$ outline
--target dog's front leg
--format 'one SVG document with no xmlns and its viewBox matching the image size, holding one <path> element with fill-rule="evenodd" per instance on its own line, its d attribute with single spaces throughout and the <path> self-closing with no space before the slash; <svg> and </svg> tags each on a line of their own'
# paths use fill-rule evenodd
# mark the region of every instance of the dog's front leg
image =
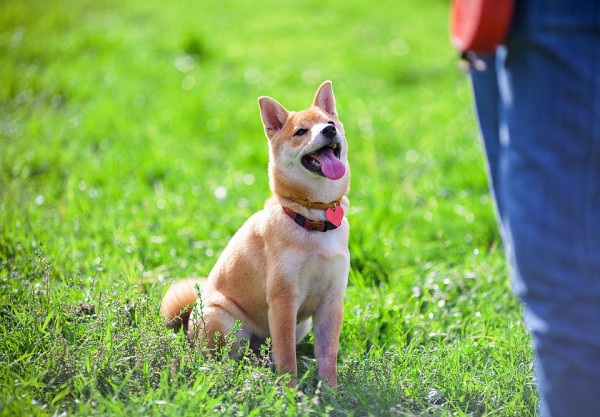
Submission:
<svg viewBox="0 0 600 417">
<path fill-rule="evenodd" d="M 325 303 L 318 308 L 314 315 L 315 351 L 315 355 L 317 362 L 318 372 L 319 378 L 326 381 L 332 388 L 338 387 L 337 374 L 337 359 L 339 347 L 339 337 L 341 329 L 343 317 L 343 298 L 340 297 Z"/>
<path fill-rule="evenodd" d="M 290 373 L 292 377 L 290 385 L 296 385 L 297 368 L 296 355 L 296 317 L 295 304 L 292 296 L 285 296 L 280 293 L 275 297 L 271 297 L 269 301 L 268 319 L 273 348 L 274 361 L 279 373 Z"/>
</svg>

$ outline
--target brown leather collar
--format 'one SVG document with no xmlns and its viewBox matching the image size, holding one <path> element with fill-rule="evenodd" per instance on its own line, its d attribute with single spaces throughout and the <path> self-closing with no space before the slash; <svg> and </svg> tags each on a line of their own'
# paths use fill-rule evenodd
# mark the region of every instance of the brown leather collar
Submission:
<svg viewBox="0 0 600 417">
<path fill-rule="evenodd" d="M 315 202 L 290 196 L 284 196 L 288 199 L 307 208 L 312 209 L 320 209 L 324 210 L 330 208 L 334 208 L 340 205 L 341 198 L 335 201 L 328 203 L 319 202 Z"/>
</svg>

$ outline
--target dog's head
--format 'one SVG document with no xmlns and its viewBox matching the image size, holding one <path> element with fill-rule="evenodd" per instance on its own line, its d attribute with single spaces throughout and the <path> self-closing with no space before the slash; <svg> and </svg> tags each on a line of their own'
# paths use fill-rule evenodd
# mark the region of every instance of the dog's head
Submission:
<svg viewBox="0 0 600 417">
<path fill-rule="evenodd" d="M 297 112 L 289 112 L 275 100 L 269 97 L 260 97 L 259 102 L 263 124 L 269 143 L 270 156 L 269 163 L 269 174 L 271 190 L 279 194 L 288 195 L 313 201 L 333 201 L 348 193 L 350 173 L 347 157 L 347 144 L 342 124 L 338 119 L 331 82 L 327 81 L 320 86 L 315 95 L 313 105 L 308 109 Z"/>
</svg>

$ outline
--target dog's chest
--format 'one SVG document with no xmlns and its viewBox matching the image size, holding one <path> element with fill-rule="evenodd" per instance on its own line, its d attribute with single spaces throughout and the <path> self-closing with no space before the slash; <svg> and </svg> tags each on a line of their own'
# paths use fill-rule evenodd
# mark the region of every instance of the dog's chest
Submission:
<svg viewBox="0 0 600 417">
<path fill-rule="evenodd" d="M 349 255 L 344 251 L 341 250 L 336 252 L 330 251 L 325 251 L 313 254 L 305 258 L 298 270 L 297 285 L 298 297 L 298 319 L 302 320 L 313 315 L 316 309 L 321 305 L 343 295 L 346 285 L 349 266 Z"/>
</svg>

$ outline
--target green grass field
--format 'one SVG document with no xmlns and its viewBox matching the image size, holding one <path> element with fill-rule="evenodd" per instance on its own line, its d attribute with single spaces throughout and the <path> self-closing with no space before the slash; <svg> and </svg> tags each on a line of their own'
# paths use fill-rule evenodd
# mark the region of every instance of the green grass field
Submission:
<svg viewBox="0 0 600 417">
<path fill-rule="evenodd" d="M 41 415 L 180 415 L 529 416 L 537 414 L 530 338 L 521 320 L 520 305 L 512 294 L 488 190 L 466 76 L 460 72 L 447 36 L 448 0 L 386 0 L 370 5 L 360 0 L 279 2 L 98 0 L 3 0 L 0 4 L 0 416 Z M 182 336 L 167 331 L 158 314 L 160 298 L 174 277 L 206 276 L 231 235 L 268 198 L 267 149 L 256 97 L 269 94 L 290 109 L 307 108 L 319 83 L 331 78 L 349 143 L 352 169 L 350 249 L 352 260 L 339 359 L 340 389 L 334 392 L 318 383 L 311 337 L 299 347 L 300 389 L 285 388 L 271 369 L 268 354 L 235 362 L 197 355 Z"/>
</svg>

